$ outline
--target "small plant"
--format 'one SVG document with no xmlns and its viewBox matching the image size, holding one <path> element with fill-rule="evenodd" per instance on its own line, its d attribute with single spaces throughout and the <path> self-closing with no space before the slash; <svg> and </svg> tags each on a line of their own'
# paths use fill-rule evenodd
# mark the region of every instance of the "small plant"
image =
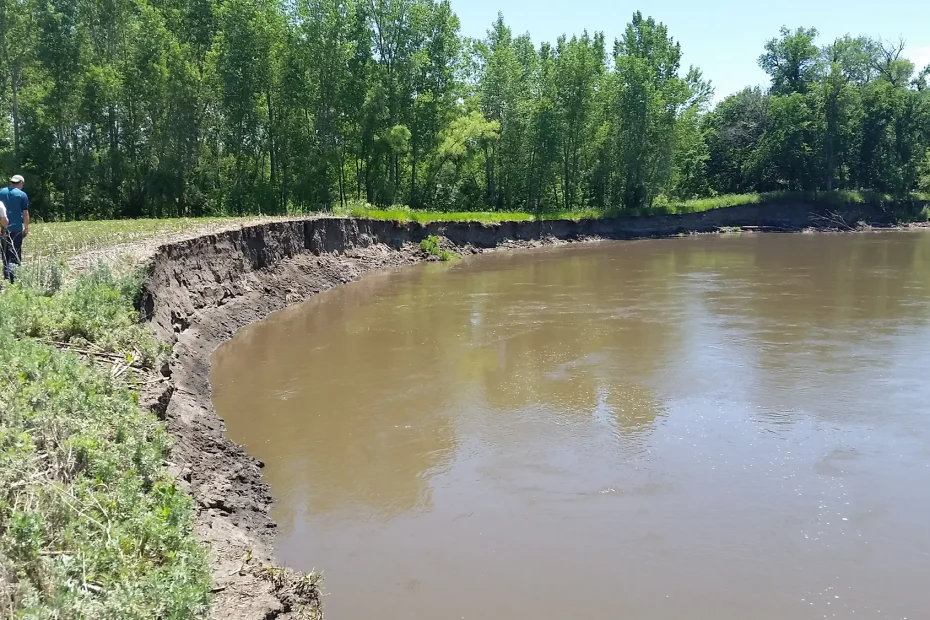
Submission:
<svg viewBox="0 0 930 620">
<path fill-rule="evenodd" d="M 40 257 L 20 265 L 14 266 L 14 274 L 17 282 L 22 286 L 30 289 L 43 296 L 49 297 L 58 292 L 62 288 L 67 270 L 67 264 L 62 258 L 46 257 Z"/>
<path fill-rule="evenodd" d="M 460 257 L 458 254 L 442 249 L 440 243 L 439 237 L 435 235 L 431 235 L 422 240 L 419 249 L 429 256 L 437 258 L 442 261 L 450 261 Z"/>
<path fill-rule="evenodd" d="M 421 251 L 432 256 L 438 256 L 440 251 L 439 241 L 438 237 L 434 235 L 431 235 L 421 241 L 420 247 Z"/>
<path fill-rule="evenodd" d="M 314 571 L 307 573 L 299 573 L 283 567 L 267 566 L 258 571 L 259 576 L 270 583 L 278 594 L 284 594 L 295 603 L 296 617 L 308 620 L 319 620 L 323 619 L 322 608 L 322 575 Z"/>
</svg>

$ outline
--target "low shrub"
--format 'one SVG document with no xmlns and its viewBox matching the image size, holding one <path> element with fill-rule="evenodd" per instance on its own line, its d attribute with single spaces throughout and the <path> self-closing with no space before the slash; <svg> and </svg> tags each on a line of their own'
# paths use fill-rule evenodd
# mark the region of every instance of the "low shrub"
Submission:
<svg viewBox="0 0 930 620">
<path fill-rule="evenodd" d="M 141 323 L 133 305 L 139 279 L 115 277 L 106 270 L 98 270 L 62 286 L 57 294 L 26 279 L 0 293 L 0 617 L 47 618 L 184 618 L 204 616 L 208 608 L 210 581 L 206 555 L 193 534 L 193 503 L 168 474 L 165 465 L 170 439 L 162 424 L 149 412 L 142 409 L 124 374 L 90 364 L 68 349 L 118 352 L 136 365 L 153 363 L 162 350 Z"/>
<path fill-rule="evenodd" d="M 121 354 L 132 362 L 151 368 L 163 350 L 139 319 L 134 303 L 140 287 L 140 280 L 137 274 L 116 277 L 106 268 L 100 267 L 68 283 L 55 294 L 49 295 L 47 286 L 31 286 L 28 280 L 9 287 L 0 298 L 0 330 L 23 337 L 30 337 L 61 344 L 90 342 L 106 352 Z"/>
<path fill-rule="evenodd" d="M 450 261 L 460 257 L 459 255 L 453 252 L 441 248 L 439 237 L 434 235 L 431 235 L 421 241 L 420 248 L 423 252 L 430 256 L 435 257 L 442 261 Z"/>
</svg>

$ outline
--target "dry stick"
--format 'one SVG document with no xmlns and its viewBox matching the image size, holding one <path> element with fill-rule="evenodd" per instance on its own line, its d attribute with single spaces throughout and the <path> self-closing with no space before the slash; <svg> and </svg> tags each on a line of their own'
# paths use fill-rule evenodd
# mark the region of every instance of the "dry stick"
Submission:
<svg viewBox="0 0 930 620">
<path fill-rule="evenodd" d="M 109 533 L 106 527 L 100 522 L 86 514 L 67 500 L 65 496 L 66 494 L 59 489 L 54 484 L 50 487 L 60 494 L 62 500 L 67 506 L 86 519 L 96 525 L 102 530 L 107 533 L 109 538 Z M 67 493 L 67 496 L 75 500 L 75 502 L 79 502 L 78 499 L 69 493 Z"/>
<path fill-rule="evenodd" d="M 846 230 L 853 230 L 853 227 L 850 226 L 840 214 L 828 211 L 826 216 L 816 215 L 812 216 L 813 220 L 821 223 L 825 222 Z"/>
<path fill-rule="evenodd" d="M 103 350 L 91 350 L 77 347 L 64 343 L 49 341 L 50 344 L 67 349 L 73 352 L 92 356 L 101 357 L 122 361 L 126 359 L 126 356 L 118 353 L 107 352 Z"/>
<path fill-rule="evenodd" d="M 83 348 L 74 346 L 69 343 L 60 342 L 47 339 L 37 339 L 41 342 L 74 352 L 79 354 L 110 359 L 122 362 L 127 361 L 127 355 L 113 352 L 108 352 L 98 347 L 96 350 Z M 140 368 L 138 365 L 130 364 L 135 368 Z"/>
</svg>

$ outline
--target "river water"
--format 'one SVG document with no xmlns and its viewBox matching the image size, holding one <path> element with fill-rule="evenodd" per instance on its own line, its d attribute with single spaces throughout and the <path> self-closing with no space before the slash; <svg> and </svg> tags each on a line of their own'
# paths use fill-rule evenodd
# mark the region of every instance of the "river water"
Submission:
<svg viewBox="0 0 930 620">
<path fill-rule="evenodd" d="M 486 620 L 590 618 L 707 619 L 926 618 L 930 603 L 930 234 L 896 232 L 841 235 L 749 235 L 592 244 L 484 256 L 453 265 L 427 264 L 375 275 L 320 295 L 243 330 L 213 357 L 214 402 L 232 438 L 266 463 L 265 478 L 274 494 L 278 559 L 298 569 L 324 569 L 328 619 L 472 618 Z"/>
</svg>

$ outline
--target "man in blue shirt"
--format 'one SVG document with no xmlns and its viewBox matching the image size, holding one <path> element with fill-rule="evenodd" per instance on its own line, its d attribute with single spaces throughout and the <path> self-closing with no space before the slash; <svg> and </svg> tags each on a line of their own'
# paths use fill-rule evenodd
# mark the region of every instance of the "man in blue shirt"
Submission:
<svg viewBox="0 0 930 620">
<path fill-rule="evenodd" d="M 30 221 L 28 195 L 23 191 L 24 179 L 19 175 L 14 175 L 10 180 L 9 187 L 0 190 L 0 201 L 5 207 L 8 222 L 3 240 L 4 268 L 4 277 L 12 283 L 14 278 L 13 265 L 21 265 L 23 240 L 28 234 Z"/>
</svg>

